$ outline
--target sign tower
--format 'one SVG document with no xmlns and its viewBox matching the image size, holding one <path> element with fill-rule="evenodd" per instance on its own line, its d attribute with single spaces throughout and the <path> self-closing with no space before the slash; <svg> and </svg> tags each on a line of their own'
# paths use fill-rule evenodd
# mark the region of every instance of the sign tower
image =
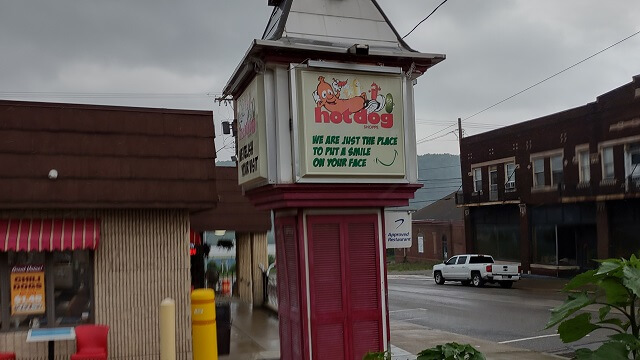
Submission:
<svg viewBox="0 0 640 360">
<path fill-rule="evenodd" d="M 254 40 L 224 89 L 224 95 L 235 101 L 239 182 L 247 196 L 258 208 L 274 210 L 276 242 L 281 359 L 322 359 L 361 358 L 366 352 L 387 350 L 389 335 L 385 258 L 385 209 L 406 205 L 420 186 L 418 182 L 413 88 L 419 76 L 444 59 L 444 55 L 416 52 L 402 40 L 375 0 L 268 0 L 274 8 L 262 38 Z M 406 240 L 406 230 L 392 232 L 398 243 Z M 390 221 L 399 226 L 405 220 Z"/>
</svg>

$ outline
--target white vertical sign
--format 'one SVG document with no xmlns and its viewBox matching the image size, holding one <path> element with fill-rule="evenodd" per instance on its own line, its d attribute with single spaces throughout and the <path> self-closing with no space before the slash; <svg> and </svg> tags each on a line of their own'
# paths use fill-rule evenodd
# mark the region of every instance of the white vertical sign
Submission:
<svg viewBox="0 0 640 360">
<path fill-rule="evenodd" d="M 411 225 L 411 213 L 407 211 L 396 211 L 390 210 L 384 212 L 385 220 L 385 228 L 386 248 L 407 248 L 411 247 L 412 240 Z"/>
<path fill-rule="evenodd" d="M 424 237 L 422 236 L 418 236 L 418 252 L 420 253 L 424 253 Z"/>
</svg>

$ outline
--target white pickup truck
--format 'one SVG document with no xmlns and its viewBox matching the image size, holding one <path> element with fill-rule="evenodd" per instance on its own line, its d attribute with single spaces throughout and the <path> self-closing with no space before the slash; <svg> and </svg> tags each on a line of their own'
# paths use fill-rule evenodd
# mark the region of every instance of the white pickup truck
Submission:
<svg viewBox="0 0 640 360">
<path fill-rule="evenodd" d="M 433 274 L 435 282 L 441 286 L 446 281 L 461 281 L 463 285 L 467 285 L 471 284 L 476 287 L 482 287 L 486 282 L 491 283 L 497 282 L 502 288 L 512 288 L 513 282 L 520 279 L 520 264 L 496 264 L 491 256 L 487 255 L 469 254 L 465 254 L 452 257 L 444 263 L 433 266 Z"/>
</svg>

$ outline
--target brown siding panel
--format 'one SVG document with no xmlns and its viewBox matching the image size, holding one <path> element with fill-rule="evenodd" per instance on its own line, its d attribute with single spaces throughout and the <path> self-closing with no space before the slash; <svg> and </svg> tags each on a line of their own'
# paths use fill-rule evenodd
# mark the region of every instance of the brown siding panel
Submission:
<svg viewBox="0 0 640 360">
<path fill-rule="evenodd" d="M 123 207 L 146 208 L 178 208 L 200 209 L 213 208 L 217 200 L 215 177 L 215 151 L 212 115 L 211 111 L 195 111 L 4 101 L 0 101 L 0 165 L 0 208 L 35 208 L 76 207 L 113 208 L 116 203 L 121 203 Z M 48 180 L 48 172 L 55 168 L 59 174 L 57 180 Z"/>
<path fill-rule="evenodd" d="M 236 167 L 216 167 L 217 190 L 220 195 L 218 204 L 215 209 L 197 213 L 191 215 L 191 225 L 194 230 L 199 231 L 209 231 L 219 229 L 233 230 L 247 232 L 263 232 L 271 229 L 271 217 L 270 212 L 256 209 L 250 201 L 242 194 L 242 189 L 238 184 Z"/>
</svg>

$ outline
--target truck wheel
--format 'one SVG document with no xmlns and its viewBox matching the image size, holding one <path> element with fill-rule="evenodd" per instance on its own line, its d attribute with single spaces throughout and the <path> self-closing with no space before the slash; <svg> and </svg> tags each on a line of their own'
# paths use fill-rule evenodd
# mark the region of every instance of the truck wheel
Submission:
<svg viewBox="0 0 640 360">
<path fill-rule="evenodd" d="M 464 286 L 468 286 L 472 283 L 471 282 L 470 280 L 465 280 L 461 281 L 461 284 Z"/>
<path fill-rule="evenodd" d="M 513 284 L 513 281 L 499 281 L 499 285 L 503 288 L 511 288 Z"/>
<path fill-rule="evenodd" d="M 484 284 L 484 282 L 482 278 L 478 272 L 474 272 L 472 275 L 472 279 L 471 281 L 473 286 L 476 287 L 482 287 Z"/>
<path fill-rule="evenodd" d="M 444 278 L 443 278 L 441 273 L 440 271 L 436 271 L 434 274 L 434 279 L 437 285 L 443 285 L 445 282 Z"/>
</svg>

